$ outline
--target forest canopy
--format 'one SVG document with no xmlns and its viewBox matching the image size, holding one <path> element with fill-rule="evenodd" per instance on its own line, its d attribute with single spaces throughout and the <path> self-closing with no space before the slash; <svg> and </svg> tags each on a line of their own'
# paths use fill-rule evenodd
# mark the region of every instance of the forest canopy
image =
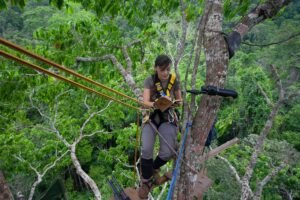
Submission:
<svg viewBox="0 0 300 200">
<path fill-rule="evenodd" d="M 141 113 L 129 108 L 86 91 L 0 56 L 0 170 L 15 200 L 23 196 L 27 199 L 96 199 L 95 190 L 85 180 L 93 182 L 101 193 L 100 198 L 108 199 L 114 195 L 107 181 L 113 175 L 123 187 L 137 187 L 139 183 L 139 165 L 134 163 L 136 147 L 140 151 L 140 146 L 136 144 L 136 135 L 141 129 Z M 209 72 L 207 50 L 202 44 L 206 42 L 199 25 L 207 9 L 208 1 L 132 1 L 107 1 L 85 0 L 80 1 L 48 0 L 9 1 L 0 0 L 0 36 L 33 52 L 79 73 L 104 85 L 134 98 L 140 99 L 145 78 L 154 72 L 153 67 L 156 56 L 160 54 L 168 54 L 173 62 L 174 70 L 179 76 L 183 93 L 190 89 L 199 89 L 206 84 Z M 237 137 L 240 142 L 201 163 L 198 167 L 207 169 L 207 175 L 214 183 L 203 195 L 203 199 L 241 199 L 243 188 L 242 182 L 265 127 L 275 106 L 279 101 L 278 112 L 272 118 L 272 124 L 266 137 L 249 181 L 250 199 L 300 199 L 300 101 L 299 97 L 300 79 L 300 1 L 292 1 L 273 17 L 255 25 L 245 34 L 239 47 L 229 61 L 224 87 L 238 92 L 238 99 L 223 98 L 217 110 L 216 136 L 209 148 L 213 149 Z M 240 1 L 224 0 L 222 6 L 224 17 L 222 28 L 222 37 L 229 36 L 236 26 L 248 13 L 267 1 Z M 84 84 L 83 81 L 8 48 L 0 44 L 0 50 L 14 55 Z M 190 115 L 195 116 L 205 95 L 195 96 L 185 93 L 185 101 L 192 109 Z M 151 199 L 166 199 L 170 182 L 151 191 Z M 187 106 L 180 109 L 181 127 L 185 127 Z M 281 94 L 277 87 L 280 81 L 285 100 L 280 101 Z M 174 160 L 165 166 L 162 171 L 172 170 Z M 98 89 L 106 95 L 114 95 L 108 91 Z M 178 143 L 183 138 L 183 134 L 178 134 Z M 79 174 L 86 174 L 91 179 L 85 179 Z M 228 61 L 227 49 L 222 51 Z M 196 40 L 199 35 L 203 36 L 203 41 Z M 93 84 L 86 85 L 98 91 Z M 222 75 L 214 74 L 213 79 Z M 160 147 L 156 144 L 155 153 Z M 211 151 L 206 147 L 204 153 Z M 197 46 L 200 52 L 197 58 Z M 261 187 L 261 194 L 256 196 Z M 273 68 L 278 76 L 274 75 Z M 75 159 L 80 165 L 79 169 Z"/>
</svg>

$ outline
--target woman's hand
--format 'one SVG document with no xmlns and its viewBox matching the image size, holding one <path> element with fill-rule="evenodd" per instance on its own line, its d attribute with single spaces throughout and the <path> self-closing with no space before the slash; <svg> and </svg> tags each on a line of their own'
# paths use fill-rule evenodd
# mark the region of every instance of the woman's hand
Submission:
<svg viewBox="0 0 300 200">
<path fill-rule="evenodd" d="M 148 101 L 149 102 L 144 101 L 144 104 L 149 108 L 153 108 L 154 107 L 154 103 L 156 102 L 152 102 Z"/>
<path fill-rule="evenodd" d="M 170 107 L 173 108 L 178 107 L 182 105 L 182 100 L 175 100 L 174 104 Z"/>
</svg>

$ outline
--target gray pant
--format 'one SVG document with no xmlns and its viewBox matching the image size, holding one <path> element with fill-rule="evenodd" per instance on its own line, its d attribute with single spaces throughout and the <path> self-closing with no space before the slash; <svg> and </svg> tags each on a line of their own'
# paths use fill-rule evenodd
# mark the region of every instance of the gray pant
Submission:
<svg viewBox="0 0 300 200">
<path fill-rule="evenodd" d="M 172 158 L 173 155 L 174 157 L 174 149 L 176 148 L 177 140 L 178 127 L 168 122 L 165 122 L 160 125 L 158 129 L 159 133 L 159 140 L 160 144 L 159 153 L 158 155 L 162 160 L 167 161 Z M 146 123 L 143 128 L 142 131 L 142 158 L 145 159 L 153 159 L 153 153 L 156 134 L 155 130 L 152 126 L 156 127 L 155 126 L 152 122 L 152 124 Z M 169 148 L 172 147 L 172 149 Z"/>
</svg>

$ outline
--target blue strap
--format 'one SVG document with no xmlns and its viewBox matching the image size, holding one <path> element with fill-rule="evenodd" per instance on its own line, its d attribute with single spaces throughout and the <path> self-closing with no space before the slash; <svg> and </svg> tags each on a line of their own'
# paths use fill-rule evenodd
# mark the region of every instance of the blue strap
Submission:
<svg viewBox="0 0 300 200">
<path fill-rule="evenodd" d="M 180 167 L 181 161 L 180 163 L 181 159 L 181 158 L 185 143 L 189 128 L 193 125 L 192 124 L 191 122 L 187 122 L 186 124 L 186 128 L 184 136 L 180 150 L 180 152 L 177 159 L 176 164 L 176 166 L 173 172 L 172 179 L 168 193 L 167 200 L 170 200 L 172 196 L 173 190 L 176 182 L 178 171 L 178 170 Z"/>
</svg>

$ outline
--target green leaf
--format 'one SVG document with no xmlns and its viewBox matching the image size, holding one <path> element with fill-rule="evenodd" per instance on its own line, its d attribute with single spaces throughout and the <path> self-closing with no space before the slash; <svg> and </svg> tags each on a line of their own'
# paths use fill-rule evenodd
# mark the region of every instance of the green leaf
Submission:
<svg viewBox="0 0 300 200">
<path fill-rule="evenodd" d="M 0 11 L 2 9 L 6 9 L 7 7 L 5 0 L 0 0 Z"/>
<path fill-rule="evenodd" d="M 67 14 L 73 14 L 74 12 L 74 11 L 73 7 L 68 4 L 66 4 L 66 10 Z"/>
</svg>

